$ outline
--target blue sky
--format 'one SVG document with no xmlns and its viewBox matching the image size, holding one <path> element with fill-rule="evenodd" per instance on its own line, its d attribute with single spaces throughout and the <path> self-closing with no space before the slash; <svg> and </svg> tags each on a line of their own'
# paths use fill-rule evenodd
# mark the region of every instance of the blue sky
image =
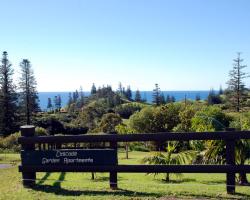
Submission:
<svg viewBox="0 0 250 200">
<path fill-rule="evenodd" d="M 250 61 L 250 0 L 244 0 L 45 0 L 41 1 L 27 0 L 9 0 L 0 2 L 0 17 L 1 21 L 0 44 L 0 51 L 8 51 L 10 59 L 18 76 L 18 65 L 22 58 L 28 58 L 33 66 L 38 84 L 38 91 L 72 91 L 82 86 L 85 91 L 90 90 L 93 81 L 97 86 L 111 84 L 115 90 L 119 82 L 131 86 L 133 90 L 152 90 L 155 83 L 159 83 L 161 90 L 208 90 L 212 87 L 218 89 L 221 84 L 225 89 L 229 71 L 232 67 L 232 61 L 238 51 L 243 52 L 244 64 L 249 65 L 245 71 L 249 73 Z M 246 79 L 246 85 L 250 87 L 250 81 Z"/>
</svg>

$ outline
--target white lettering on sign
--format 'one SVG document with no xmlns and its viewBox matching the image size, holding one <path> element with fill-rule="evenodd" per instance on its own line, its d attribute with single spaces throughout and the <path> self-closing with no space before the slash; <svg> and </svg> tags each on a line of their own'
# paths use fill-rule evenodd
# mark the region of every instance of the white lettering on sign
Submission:
<svg viewBox="0 0 250 200">
<path fill-rule="evenodd" d="M 53 159 L 55 158 L 50 159 L 46 158 L 42 158 L 42 163 L 43 165 L 48 164 L 55 164 L 60 162 L 60 159 Z"/>
<path fill-rule="evenodd" d="M 79 159 L 81 158 L 72 159 L 68 158 L 64 158 L 64 162 L 65 164 L 80 163 L 93 163 L 94 161 L 94 159 L 90 158 L 85 158 Z"/>
<path fill-rule="evenodd" d="M 60 157 L 76 157 L 77 156 L 77 152 L 75 151 L 61 151 L 57 150 L 56 152 L 56 156 L 57 158 Z"/>
</svg>

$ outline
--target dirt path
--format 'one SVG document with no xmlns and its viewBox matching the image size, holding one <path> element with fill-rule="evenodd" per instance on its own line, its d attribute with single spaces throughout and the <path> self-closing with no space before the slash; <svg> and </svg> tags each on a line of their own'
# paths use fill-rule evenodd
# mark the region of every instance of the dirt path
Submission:
<svg viewBox="0 0 250 200">
<path fill-rule="evenodd" d="M 0 164 L 0 169 L 3 169 L 12 167 L 12 165 L 10 164 Z"/>
</svg>

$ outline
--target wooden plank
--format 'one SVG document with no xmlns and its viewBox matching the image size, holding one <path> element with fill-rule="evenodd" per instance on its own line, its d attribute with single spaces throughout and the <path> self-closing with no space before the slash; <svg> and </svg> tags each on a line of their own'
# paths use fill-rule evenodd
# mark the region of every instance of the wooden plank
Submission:
<svg viewBox="0 0 250 200">
<path fill-rule="evenodd" d="M 250 139 L 250 131 L 242 131 L 240 132 L 203 132 L 181 133 L 171 133 L 167 132 L 163 133 L 157 133 L 135 134 L 114 135 L 110 134 L 91 135 L 65 136 L 39 136 L 28 138 L 30 137 L 19 137 L 18 142 L 22 144 L 43 143 L 61 143 L 84 142 L 121 142 L 144 141 L 165 141 L 178 140 L 182 141 L 189 140 L 229 140 L 246 139 Z"/>
<path fill-rule="evenodd" d="M 234 165 L 236 166 L 228 165 L 119 165 L 115 166 L 55 166 L 19 166 L 19 171 L 22 172 L 111 172 L 111 171 L 115 172 L 124 173 L 128 172 L 133 173 L 155 173 L 153 172 L 162 173 L 168 172 L 171 173 L 228 173 L 232 172 L 236 173 L 239 172 L 243 172 L 250 173 L 250 165 Z"/>
</svg>

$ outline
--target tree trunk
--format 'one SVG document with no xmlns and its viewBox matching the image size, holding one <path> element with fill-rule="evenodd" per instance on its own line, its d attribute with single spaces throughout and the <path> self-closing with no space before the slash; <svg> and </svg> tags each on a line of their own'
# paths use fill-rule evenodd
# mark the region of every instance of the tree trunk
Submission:
<svg viewBox="0 0 250 200">
<path fill-rule="evenodd" d="M 94 180 L 95 179 L 95 175 L 93 171 L 91 174 L 91 180 Z"/>
<path fill-rule="evenodd" d="M 240 174 L 239 172 L 239 184 L 242 185 L 248 185 L 249 183 L 247 179 L 246 173 L 241 172 Z"/>
<path fill-rule="evenodd" d="M 126 159 L 128 159 L 128 146 L 129 148 L 128 143 L 127 141 L 125 145 L 126 151 Z"/>
<path fill-rule="evenodd" d="M 168 173 L 166 173 L 165 181 L 168 182 L 170 182 L 170 174 Z"/>
</svg>

